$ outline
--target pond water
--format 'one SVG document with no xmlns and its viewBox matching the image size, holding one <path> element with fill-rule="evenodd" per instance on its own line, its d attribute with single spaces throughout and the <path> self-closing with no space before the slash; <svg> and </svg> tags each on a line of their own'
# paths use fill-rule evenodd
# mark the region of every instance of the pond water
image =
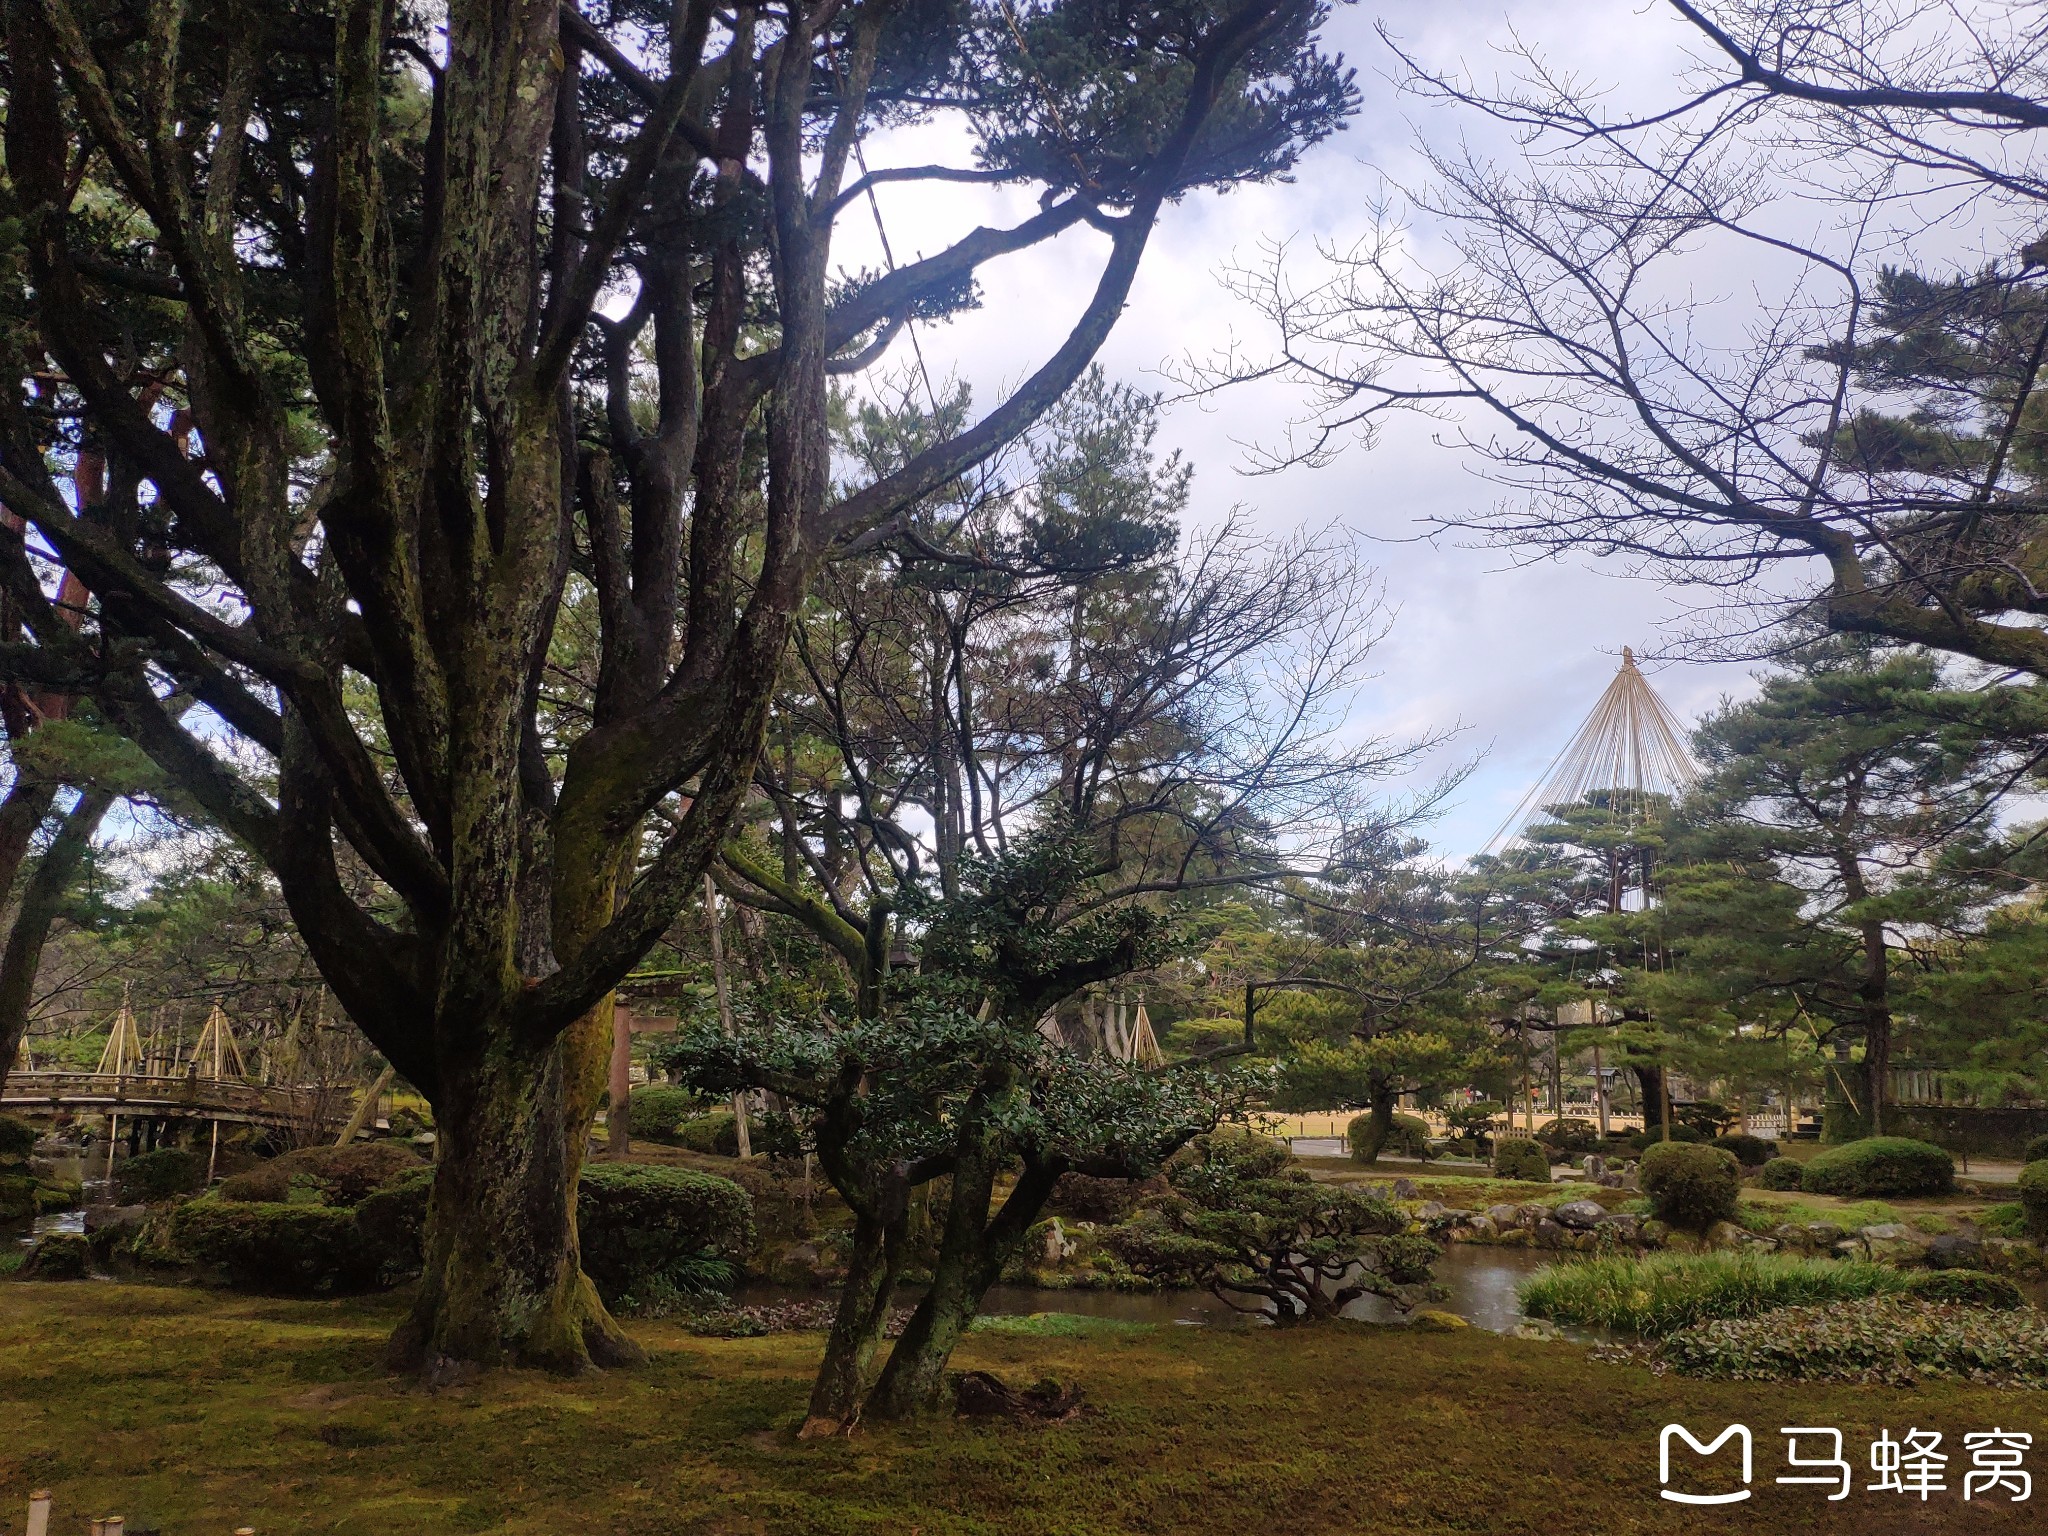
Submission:
<svg viewBox="0 0 2048 1536">
<path fill-rule="evenodd" d="M 39 1177 L 61 1182 L 75 1182 L 83 1185 L 86 1205 L 104 1199 L 108 1181 L 107 1153 L 101 1150 L 51 1157 L 35 1156 L 30 1166 Z M 26 1244 L 48 1231 L 79 1232 L 84 1231 L 84 1210 L 80 1209 L 46 1214 L 27 1220 L 0 1222 L 0 1249 Z M 124 1147 L 118 1155 L 126 1156 Z"/>
</svg>

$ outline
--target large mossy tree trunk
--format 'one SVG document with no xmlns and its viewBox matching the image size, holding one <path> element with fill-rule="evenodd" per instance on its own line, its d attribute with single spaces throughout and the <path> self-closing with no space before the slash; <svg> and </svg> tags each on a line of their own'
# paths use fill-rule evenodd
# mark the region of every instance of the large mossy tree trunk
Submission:
<svg viewBox="0 0 2048 1536">
<path fill-rule="evenodd" d="M 475 1058 L 451 1065 L 434 1103 L 438 1159 L 424 1242 L 422 1276 L 411 1313 L 391 1339 L 388 1358 L 393 1367 L 418 1371 L 430 1383 L 459 1380 L 481 1368 L 518 1364 L 565 1372 L 640 1362 L 645 1356 L 618 1327 L 580 1266 L 575 1194 L 591 1122 L 587 1036 L 610 1024 L 595 1015 L 546 1045 L 521 1049 L 495 1032 L 480 1034 Z"/>
<path fill-rule="evenodd" d="M 835 1432 L 860 1416 L 863 1395 L 873 1380 L 874 1360 L 883 1341 L 905 1260 L 905 1222 L 888 1222 L 870 1213 L 857 1213 L 846 1274 L 820 1368 L 814 1380 L 803 1435 Z"/>
</svg>

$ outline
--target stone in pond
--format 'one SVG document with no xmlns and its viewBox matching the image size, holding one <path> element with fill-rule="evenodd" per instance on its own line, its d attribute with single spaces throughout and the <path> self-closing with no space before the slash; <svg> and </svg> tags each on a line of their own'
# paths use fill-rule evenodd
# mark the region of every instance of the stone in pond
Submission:
<svg viewBox="0 0 2048 1536">
<path fill-rule="evenodd" d="M 1435 1309 L 1425 1309 L 1415 1313 L 1412 1320 L 1413 1326 L 1424 1331 L 1441 1332 L 1451 1332 L 1466 1329 L 1471 1326 L 1468 1320 L 1454 1313 Z"/>
</svg>

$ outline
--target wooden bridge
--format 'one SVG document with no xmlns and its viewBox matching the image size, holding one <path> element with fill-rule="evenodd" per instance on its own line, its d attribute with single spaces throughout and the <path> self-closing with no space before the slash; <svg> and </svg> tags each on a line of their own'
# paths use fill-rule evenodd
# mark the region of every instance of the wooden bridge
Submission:
<svg viewBox="0 0 2048 1536">
<path fill-rule="evenodd" d="M 104 1113 L 141 1119 L 176 1118 L 277 1126 L 337 1127 L 347 1120 L 354 1103 L 348 1089 L 261 1085 L 203 1076 L 193 1069 L 176 1076 L 72 1071 L 19 1071 L 9 1074 L 0 1090 L 0 1110 Z"/>
</svg>

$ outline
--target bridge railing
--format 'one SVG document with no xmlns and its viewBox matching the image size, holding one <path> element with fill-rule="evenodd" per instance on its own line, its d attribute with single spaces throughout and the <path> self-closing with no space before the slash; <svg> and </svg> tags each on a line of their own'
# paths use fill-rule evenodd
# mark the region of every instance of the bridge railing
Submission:
<svg viewBox="0 0 2048 1536">
<path fill-rule="evenodd" d="M 17 1105 L 82 1106 L 141 1109 L 173 1109 L 202 1113 L 209 1110 L 270 1119 L 340 1118 L 346 1113 L 349 1095 L 310 1087 L 256 1085 L 184 1074 L 166 1075 L 52 1071 L 29 1071 L 10 1074 L 0 1092 L 0 1101 Z"/>
</svg>

